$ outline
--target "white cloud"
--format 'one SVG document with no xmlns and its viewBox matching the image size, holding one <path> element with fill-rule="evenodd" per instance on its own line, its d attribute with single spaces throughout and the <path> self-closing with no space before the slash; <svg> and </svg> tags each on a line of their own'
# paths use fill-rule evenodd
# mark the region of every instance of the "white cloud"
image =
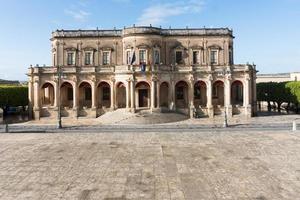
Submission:
<svg viewBox="0 0 300 200">
<path fill-rule="evenodd" d="M 203 1 L 201 0 L 191 0 L 187 1 L 176 1 L 172 3 L 168 3 L 153 5 L 147 8 L 142 11 L 143 14 L 138 18 L 137 23 L 139 25 L 148 25 L 150 24 L 155 25 L 159 25 L 165 23 L 169 17 L 181 15 L 189 13 L 199 13 L 202 9 L 204 5 Z"/>
<path fill-rule="evenodd" d="M 64 10 L 65 14 L 66 14 L 70 16 L 77 21 L 82 22 L 86 21 L 87 17 L 91 14 L 89 12 L 79 9 L 80 10 L 70 9 L 66 9 Z"/>
</svg>

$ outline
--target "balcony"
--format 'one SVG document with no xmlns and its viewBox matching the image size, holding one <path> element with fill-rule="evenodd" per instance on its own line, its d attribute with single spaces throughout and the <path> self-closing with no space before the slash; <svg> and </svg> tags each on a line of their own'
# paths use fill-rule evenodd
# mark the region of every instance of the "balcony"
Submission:
<svg viewBox="0 0 300 200">
<path fill-rule="evenodd" d="M 163 72 L 177 72 L 181 73 L 200 72 L 205 73 L 213 71 L 216 72 L 223 71 L 224 69 L 235 72 L 246 72 L 251 70 L 255 70 L 255 65 L 244 64 L 246 65 L 219 66 L 195 65 L 155 65 L 146 65 L 145 72 L 154 72 L 158 73 Z M 132 65 L 134 66 L 126 65 L 117 65 L 115 66 L 111 65 L 103 66 L 86 66 L 82 67 L 76 66 L 62 66 L 62 72 L 66 74 L 73 74 L 78 73 L 82 74 L 99 73 L 99 74 L 106 73 L 104 74 L 111 73 L 134 73 L 132 72 L 138 73 L 142 73 L 140 65 Z M 52 74 L 57 73 L 57 67 L 49 66 L 37 66 L 29 68 L 28 74 Z"/>
</svg>

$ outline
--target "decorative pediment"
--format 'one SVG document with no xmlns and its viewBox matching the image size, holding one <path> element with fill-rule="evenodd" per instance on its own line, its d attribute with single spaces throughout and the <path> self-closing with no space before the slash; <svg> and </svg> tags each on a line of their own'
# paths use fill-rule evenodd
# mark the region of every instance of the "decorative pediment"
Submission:
<svg viewBox="0 0 300 200">
<path fill-rule="evenodd" d="M 222 47 L 218 45 L 214 44 L 207 47 L 210 49 L 217 49 L 222 50 Z"/>
<path fill-rule="evenodd" d="M 143 43 L 138 45 L 137 44 L 137 48 L 142 49 L 149 49 L 150 48 L 149 45 Z"/>
<path fill-rule="evenodd" d="M 161 48 L 160 44 L 155 44 L 154 43 L 153 48 Z"/>
<path fill-rule="evenodd" d="M 204 48 L 203 47 L 198 45 L 191 46 L 191 49 L 194 50 L 203 50 Z"/>
<path fill-rule="evenodd" d="M 100 48 L 102 51 L 113 51 L 114 50 L 113 47 L 105 46 L 104 46 Z"/>
<path fill-rule="evenodd" d="M 82 48 L 84 51 L 96 51 L 96 49 L 92 47 L 86 47 Z"/>
<path fill-rule="evenodd" d="M 183 45 L 179 44 L 177 45 L 176 45 L 172 48 L 175 50 L 186 50 L 186 49 Z"/>
<path fill-rule="evenodd" d="M 127 44 L 125 47 L 125 49 L 130 49 L 134 47 L 130 44 Z"/>
<path fill-rule="evenodd" d="M 73 47 L 66 47 L 65 50 L 68 51 L 77 51 L 77 48 Z"/>
</svg>

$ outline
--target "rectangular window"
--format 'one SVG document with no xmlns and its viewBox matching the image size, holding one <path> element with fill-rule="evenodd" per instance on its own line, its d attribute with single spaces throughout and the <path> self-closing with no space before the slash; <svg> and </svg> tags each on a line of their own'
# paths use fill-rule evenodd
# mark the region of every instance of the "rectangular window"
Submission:
<svg viewBox="0 0 300 200">
<path fill-rule="evenodd" d="M 160 55 L 159 50 L 154 50 L 154 64 L 160 64 Z"/>
<path fill-rule="evenodd" d="M 140 64 L 145 63 L 146 63 L 146 50 L 139 50 L 139 60 Z"/>
<path fill-rule="evenodd" d="M 72 101 L 73 99 L 73 88 L 68 87 L 67 92 L 67 97 L 68 101 Z"/>
<path fill-rule="evenodd" d="M 216 50 L 211 50 L 210 53 L 210 58 L 211 64 L 217 64 L 218 62 L 218 51 Z"/>
<path fill-rule="evenodd" d="M 131 63 L 131 51 L 126 51 L 126 61 L 127 65 L 130 65 Z"/>
<path fill-rule="evenodd" d="M 110 64 L 110 58 L 109 60 L 110 54 L 110 52 L 103 52 L 103 65 L 107 65 Z"/>
<path fill-rule="evenodd" d="M 85 90 L 85 100 L 91 100 L 91 88 L 90 87 L 86 87 Z"/>
<path fill-rule="evenodd" d="M 67 54 L 67 64 L 70 65 L 74 65 L 75 63 L 75 57 L 73 52 L 71 52 Z"/>
<path fill-rule="evenodd" d="M 175 59 L 177 64 L 182 64 L 183 62 L 183 58 L 182 51 L 176 51 L 175 55 Z"/>
<path fill-rule="evenodd" d="M 110 88 L 108 87 L 103 87 L 103 91 L 101 92 L 103 92 L 102 95 L 103 93 L 102 100 L 110 100 Z"/>
<path fill-rule="evenodd" d="M 92 61 L 92 53 L 90 52 L 86 52 L 85 55 L 85 65 L 91 65 Z"/>
<path fill-rule="evenodd" d="M 184 98 L 184 87 L 177 87 L 177 89 L 176 93 L 177 91 L 176 95 L 177 93 L 176 98 L 179 100 L 183 100 Z"/>
<path fill-rule="evenodd" d="M 193 64 L 199 64 L 200 62 L 200 52 L 198 51 L 193 51 Z"/>
</svg>

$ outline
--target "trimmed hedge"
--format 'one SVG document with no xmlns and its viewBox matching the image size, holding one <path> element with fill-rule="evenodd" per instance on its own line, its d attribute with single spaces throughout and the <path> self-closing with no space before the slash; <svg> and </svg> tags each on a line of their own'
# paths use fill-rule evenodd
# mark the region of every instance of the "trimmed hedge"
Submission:
<svg viewBox="0 0 300 200">
<path fill-rule="evenodd" d="M 278 83 L 276 82 L 258 83 L 257 86 L 257 101 L 266 101 L 268 104 L 268 110 L 271 111 L 271 102 L 275 102 L 277 105 L 278 112 L 280 112 L 282 103 L 288 103 L 288 105 L 287 109 L 289 109 L 290 104 L 293 103 L 296 107 L 296 112 L 298 112 L 298 106 L 300 103 L 300 81 L 297 82 L 295 81 L 291 82 L 282 82 Z"/>
<path fill-rule="evenodd" d="M 27 106 L 28 104 L 28 87 L 26 86 L 7 85 L 6 85 L 0 85 L 0 107 L 3 108 L 6 106 Z"/>
</svg>

